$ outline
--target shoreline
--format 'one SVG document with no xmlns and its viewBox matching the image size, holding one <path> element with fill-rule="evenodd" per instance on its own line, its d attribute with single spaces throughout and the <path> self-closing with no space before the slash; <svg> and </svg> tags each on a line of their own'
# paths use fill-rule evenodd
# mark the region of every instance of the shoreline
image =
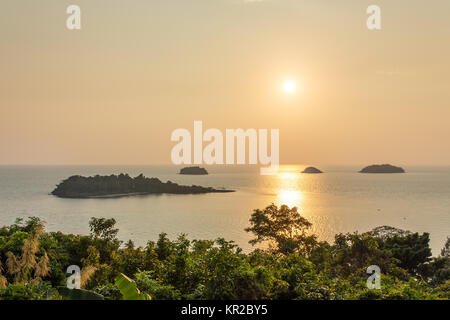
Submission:
<svg viewBox="0 0 450 320">
<path fill-rule="evenodd" d="M 116 198 L 136 196 L 155 195 L 171 194 L 174 195 L 195 195 L 199 194 L 218 193 L 229 193 L 236 192 L 236 190 L 231 190 L 223 189 L 225 190 L 216 189 L 213 191 L 197 193 L 169 193 L 161 192 L 163 193 L 147 192 L 135 192 L 131 193 L 111 194 L 102 195 L 70 196 L 64 196 L 52 194 L 48 194 L 51 195 L 55 196 L 59 198 L 76 199 L 103 199 Z"/>
</svg>

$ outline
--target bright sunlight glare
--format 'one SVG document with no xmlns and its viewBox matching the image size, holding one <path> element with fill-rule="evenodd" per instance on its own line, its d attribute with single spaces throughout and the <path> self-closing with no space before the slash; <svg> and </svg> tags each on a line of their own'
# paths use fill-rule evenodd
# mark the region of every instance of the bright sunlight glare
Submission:
<svg viewBox="0 0 450 320">
<path fill-rule="evenodd" d="M 283 88 L 284 92 L 288 93 L 292 93 L 296 91 L 296 87 L 297 87 L 295 82 L 293 81 L 285 81 L 283 84 Z"/>
</svg>

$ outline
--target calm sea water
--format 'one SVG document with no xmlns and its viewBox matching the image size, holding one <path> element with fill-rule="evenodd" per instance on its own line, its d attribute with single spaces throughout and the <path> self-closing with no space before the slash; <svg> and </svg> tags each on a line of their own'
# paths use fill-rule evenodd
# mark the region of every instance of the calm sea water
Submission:
<svg viewBox="0 0 450 320">
<path fill-rule="evenodd" d="M 0 166 L 0 225 L 12 224 L 17 217 L 38 216 L 47 222 L 46 229 L 52 231 L 60 231 L 78 234 L 89 234 L 88 220 L 92 217 L 112 217 L 117 220 L 120 239 L 125 240 L 132 239 L 136 244 L 143 245 L 149 240 L 156 240 L 159 233 L 166 232 L 172 238 L 184 232 L 191 239 L 213 239 L 220 237 L 234 241 L 247 251 L 252 247 L 247 243 L 251 236 L 244 231 L 253 209 L 263 208 L 271 203 L 297 206 L 303 215 L 313 223 L 313 231 L 323 240 L 333 241 L 335 234 L 341 232 L 368 231 L 378 226 L 386 225 L 418 232 L 427 232 L 431 234 L 431 244 L 434 256 L 438 254 L 450 232 L 450 167 L 406 167 L 407 174 L 368 175 L 356 173 L 362 167 L 321 167 L 326 173 L 318 175 L 308 175 L 299 173 L 305 166 L 281 166 L 279 175 L 261 176 L 257 167 L 207 167 L 211 175 L 205 176 L 188 176 L 178 175 L 179 168 L 174 166 L 26 166 Z M 169 180 L 182 184 L 232 188 L 236 193 L 194 195 L 154 195 L 108 199 L 62 199 L 49 195 L 57 183 L 72 175 L 118 174 L 123 172 L 134 176 L 142 173 L 149 177 L 157 177 L 164 181 Z"/>
</svg>

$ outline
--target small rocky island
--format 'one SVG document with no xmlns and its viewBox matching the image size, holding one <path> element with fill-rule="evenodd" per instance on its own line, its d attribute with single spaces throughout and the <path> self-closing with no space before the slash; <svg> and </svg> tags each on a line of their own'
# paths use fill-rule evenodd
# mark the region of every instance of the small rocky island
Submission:
<svg viewBox="0 0 450 320">
<path fill-rule="evenodd" d="M 208 173 L 206 169 L 205 168 L 201 168 L 197 166 L 192 166 L 194 167 L 186 167 L 181 169 L 179 174 L 190 175 L 208 175 Z"/>
<path fill-rule="evenodd" d="M 234 190 L 218 189 L 193 185 L 189 186 L 179 185 L 170 181 L 163 182 L 157 178 L 148 178 L 142 175 L 133 178 L 126 174 L 102 176 L 99 175 L 87 177 L 76 175 L 64 180 L 53 190 L 51 194 L 63 198 L 103 198 L 127 196 L 137 195 L 158 194 L 194 194 L 217 193 L 234 192 Z"/>
<path fill-rule="evenodd" d="M 303 173 L 312 174 L 316 174 L 323 173 L 322 171 L 314 167 L 309 167 L 305 168 L 302 172 Z"/>
<path fill-rule="evenodd" d="M 359 173 L 405 173 L 405 171 L 403 168 L 394 166 L 389 164 L 384 164 L 380 165 L 374 165 L 368 166 L 362 169 Z"/>
</svg>

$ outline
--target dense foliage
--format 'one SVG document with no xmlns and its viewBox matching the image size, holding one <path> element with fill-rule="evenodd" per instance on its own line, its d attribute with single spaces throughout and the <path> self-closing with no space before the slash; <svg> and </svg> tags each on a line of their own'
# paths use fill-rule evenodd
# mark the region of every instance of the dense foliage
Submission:
<svg viewBox="0 0 450 320">
<path fill-rule="evenodd" d="M 191 167 L 187 167 L 183 168 L 180 170 L 180 174 L 193 175 L 207 175 L 208 173 L 206 169 L 205 168 L 201 168 L 198 166 L 195 166 Z"/>
<path fill-rule="evenodd" d="M 359 172 L 361 173 L 404 173 L 405 171 L 403 168 L 395 166 L 388 164 L 384 164 L 380 165 L 371 165 L 364 168 Z"/>
<path fill-rule="evenodd" d="M 127 174 L 120 174 L 118 175 L 103 176 L 97 175 L 92 177 L 87 177 L 76 175 L 62 181 L 52 192 L 53 195 L 66 198 L 74 198 L 93 197 L 119 195 L 142 194 L 161 194 L 165 193 L 172 194 L 194 194 L 218 192 L 231 192 L 231 190 L 214 189 L 210 187 L 193 186 L 185 186 L 169 181 L 165 183 L 156 178 L 147 178 L 141 174 L 133 179 Z"/>
<path fill-rule="evenodd" d="M 127 299 L 123 286 L 130 286 L 139 289 L 130 296 L 157 299 L 450 299 L 450 238 L 446 243 L 439 257 L 432 258 L 429 246 L 429 235 L 406 232 L 384 227 L 383 236 L 378 236 L 376 232 L 344 234 L 337 234 L 333 244 L 319 241 L 307 231 L 311 224 L 293 208 L 272 205 L 262 210 L 255 210 L 250 219 L 250 227 L 246 230 L 254 234 L 253 244 L 262 243 L 264 248 L 245 253 L 231 241 L 220 238 L 214 241 L 206 240 L 190 240 L 183 234 L 175 240 L 170 240 L 165 233 L 160 234 L 156 242 L 150 241 L 143 247 L 136 247 L 131 240 L 125 243 L 118 240 L 114 219 L 92 218 L 90 222 L 91 235 L 75 235 L 58 232 L 44 232 L 41 221 L 37 218 L 31 218 L 26 221 L 19 219 L 13 225 L 0 228 L 0 299 L 65 299 L 92 295 L 106 299 Z M 81 285 L 83 290 L 72 296 L 65 295 L 66 290 L 57 289 L 66 286 L 67 277 L 66 270 L 69 265 L 78 265 L 81 269 Z M 367 289 L 366 282 L 368 275 L 366 271 L 372 264 L 381 268 L 381 289 Z"/>
</svg>

